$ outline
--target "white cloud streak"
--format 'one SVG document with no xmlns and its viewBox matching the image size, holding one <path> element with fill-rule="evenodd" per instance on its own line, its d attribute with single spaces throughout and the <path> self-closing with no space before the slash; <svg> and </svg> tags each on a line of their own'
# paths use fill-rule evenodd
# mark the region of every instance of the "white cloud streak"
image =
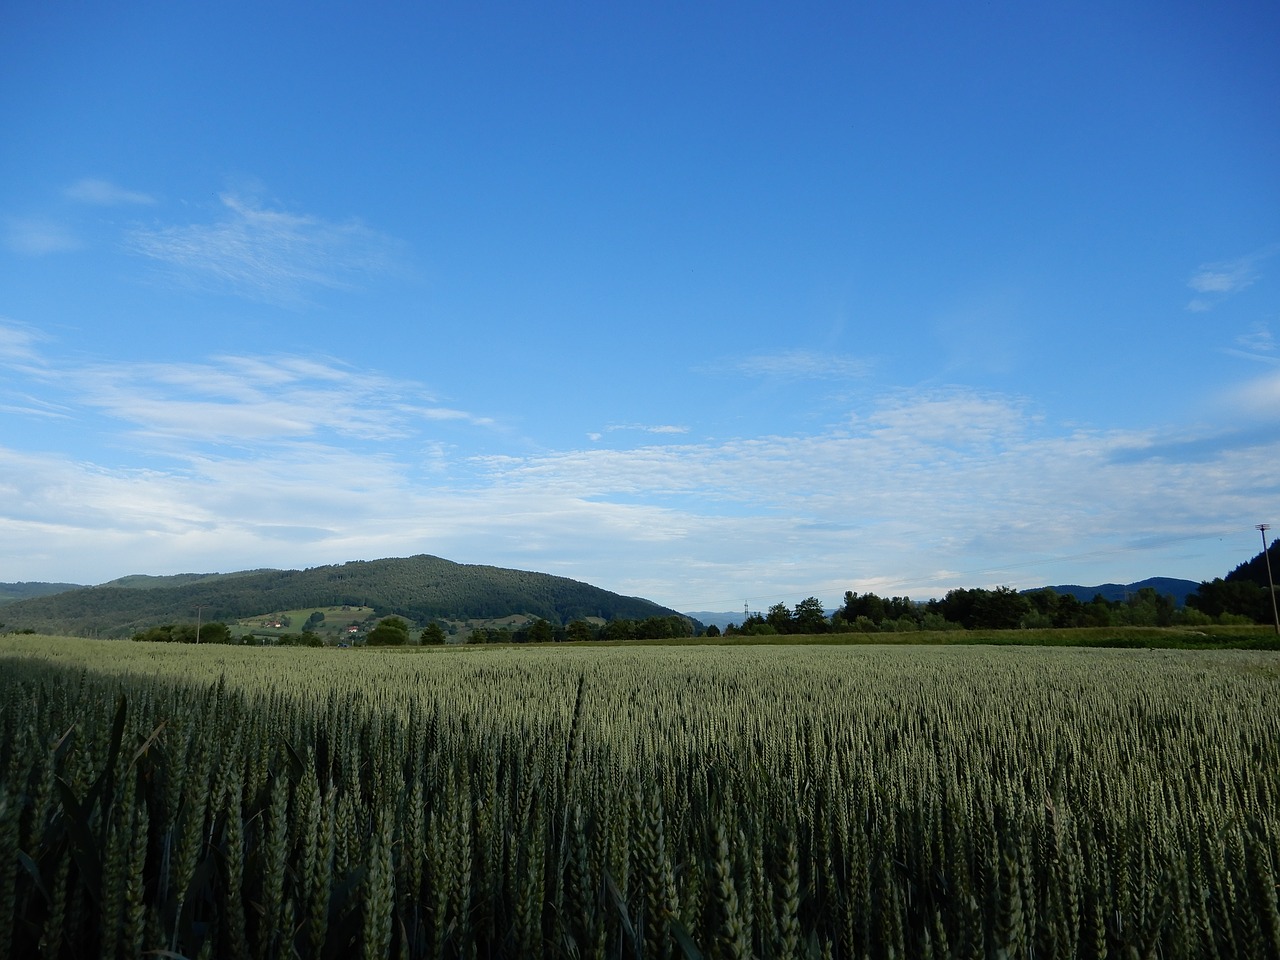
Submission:
<svg viewBox="0 0 1280 960">
<path fill-rule="evenodd" d="M 103 179 L 93 178 L 84 178 L 67 187 L 63 193 L 64 197 L 75 202 L 98 206 L 151 205 L 156 202 L 154 197 L 141 192 L 129 190 Z"/>
<path fill-rule="evenodd" d="M 1280 369 L 1266 375 L 1248 380 L 1228 391 L 1225 400 L 1225 406 L 1229 412 L 1239 417 L 1254 421 L 1260 421 L 1280 424 Z"/>
<path fill-rule="evenodd" d="M 41 256 L 78 250 L 83 243 L 70 227 L 58 221 L 44 217 L 12 217 L 5 220 L 3 241 L 6 248 L 15 253 L 27 256 Z"/>
<path fill-rule="evenodd" d="M 203 443 L 243 444 L 331 435 L 372 443 L 412 436 L 422 421 L 458 421 L 474 426 L 488 426 L 491 419 L 437 404 L 421 387 L 354 370 L 337 363 L 287 356 L 268 358 L 226 356 L 203 363 L 172 364 L 140 363 L 93 366 L 74 373 L 72 377 L 84 404 L 132 426 L 141 435 Z"/>
<path fill-rule="evenodd" d="M 45 340 L 44 336 L 34 329 L 0 317 L 0 366 L 24 368 L 42 367 L 43 363 L 37 345 Z"/>
<path fill-rule="evenodd" d="M 1187 305 L 1187 309 L 1197 313 L 1212 309 L 1218 301 L 1250 287 L 1258 280 L 1262 263 L 1280 251 L 1280 244 L 1271 244 L 1244 256 L 1231 260 L 1203 264 L 1192 274 L 1187 285 L 1200 296 L 1193 298 Z"/>
<path fill-rule="evenodd" d="M 670 435 L 687 434 L 689 430 L 688 426 L 662 424 L 656 425 L 634 424 L 610 424 L 605 428 L 606 432 L 640 432 L 661 435 Z"/>
<path fill-rule="evenodd" d="M 726 360 L 709 370 L 727 371 L 753 377 L 783 380 L 840 380 L 861 379 L 869 373 L 870 364 L 863 359 L 841 356 L 835 356 L 804 349 L 790 349 L 771 353 L 761 353 Z"/>
<path fill-rule="evenodd" d="M 393 263 L 392 241 L 357 222 L 335 223 L 313 216 L 268 209 L 232 194 L 221 195 L 222 213 L 215 223 L 133 229 L 126 238 L 126 248 L 163 264 L 175 278 L 198 288 L 235 294 L 258 301 L 290 305 L 303 304 L 316 289 L 350 289 L 367 276 L 389 269 Z"/>
<path fill-rule="evenodd" d="M 1237 342 L 1243 349 L 1257 353 L 1270 353 L 1275 351 L 1275 337 L 1267 324 L 1255 322 L 1248 332 L 1237 338 Z"/>
</svg>

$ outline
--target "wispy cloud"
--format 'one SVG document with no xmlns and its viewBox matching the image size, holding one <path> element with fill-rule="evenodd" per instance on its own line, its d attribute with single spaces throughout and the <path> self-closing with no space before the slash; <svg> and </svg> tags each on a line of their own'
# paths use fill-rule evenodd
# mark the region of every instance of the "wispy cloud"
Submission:
<svg viewBox="0 0 1280 960">
<path fill-rule="evenodd" d="M 368 276 L 391 268 L 394 245 L 388 238 L 356 221 L 337 223 L 314 216 L 268 208 L 231 194 L 221 195 L 221 213 L 215 222 L 133 229 L 127 237 L 127 247 L 164 265 L 175 277 L 194 286 L 280 304 L 302 304 L 318 289 L 349 289 Z"/>
<path fill-rule="evenodd" d="M 604 429 L 609 432 L 623 431 L 667 435 L 688 433 L 689 429 L 687 426 L 661 424 L 657 425 L 633 424 L 611 424 Z"/>
<path fill-rule="evenodd" d="M 1224 353 L 1245 359 L 1273 365 L 1280 363 L 1280 356 L 1277 356 L 1275 339 L 1268 325 L 1258 321 L 1246 332 L 1236 337 L 1234 347 L 1223 349 Z"/>
<path fill-rule="evenodd" d="M 1237 344 L 1246 350 L 1257 353 L 1272 353 L 1275 349 L 1275 339 L 1272 332 L 1267 324 L 1259 322 L 1254 324 L 1249 331 L 1237 338 Z"/>
<path fill-rule="evenodd" d="M 357 371 L 341 364 L 287 356 L 268 358 L 227 356 L 196 364 L 119 364 L 87 368 L 75 375 L 85 403 L 149 435 L 209 443 L 245 443 L 335 435 L 370 442 L 412 437 L 423 422 L 459 421 L 478 427 L 492 422 L 487 418 L 436 403 L 422 388 Z"/>
<path fill-rule="evenodd" d="M 1280 244 L 1272 244 L 1236 259 L 1200 265 L 1188 281 L 1188 286 L 1199 295 L 1187 303 L 1187 309 L 1196 312 L 1208 311 L 1223 298 L 1239 292 L 1251 286 L 1259 277 L 1260 264 L 1280 251 Z"/>
<path fill-rule="evenodd" d="M 734 372 L 748 376 L 784 380 L 839 380 L 860 379 L 870 372 L 870 364 L 863 359 L 822 353 L 803 349 L 791 349 L 768 353 L 759 353 L 727 360 L 717 365 L 714 369 Z"/>
<path fill-rule="evenodd" d="M 1280 425 L 1280 369 L 1259 377 L 1253 378 L 1237 385 L 1227 392 L 1226 403 L 1227 410 L 1237 418 L 1245 418 L 1251 421 L 1265 421 Z"/>
<path fill-rule="evenodd" d="M 601 441 L 607 433 L 624 432 L 631 432 L 646 433 L 656 435 L 681 435 L 689 432 L 689 427 L 681 425 L 669 425 L 665 424 L 653 425 L 630 423 L 628 424 L 611 424 L 605 427 L 603 431 L 592 431 L 587 434 L 588 439 L 595 443 Z"/>
<path fill-rule="evenodd" d="M 124 188 L 104 179 L 92 178 L 84 178 L 68 186 L 62 193 L 66 199 L 81 203 L 99 206 L 147 205 L 155 204 L 155 198 L 145 193 Z"/>
<path fill-rule="evenodd" d="M 0 365 L 27 368 L 43 366 L 38 345 L 46 339 L 40 332 L 28 326 L 0 317 Z"/>
<path fill-rule="evenodd" d="M 27 367 L 12 388 L 31 378 L 60 405 L 59 438 L 80 424 L 93 445 L 38 453 L 17 448 L 11 433 L 0 450 L 0 579 L 104 580 L 125 573 L 291 566 L 430 551 L 456 560 L 544 570 L 701 610 L 727 597 L 836 598 L 847 588 L 941 593 L 951 586 L 1123 579 L 1115 566 L 1144 536 L 1174 542 L 1237 526 L 1280 495 L 1274 469 L 1280 438 L 1273 421 L 1247 423 L 1242 399 L 1233 441 L 1177 446 L 1186 430 L 1098 431 L 1049 424 L 1023 399 L 959 388 L 894 394 L 830 430 L 691 442 L 682 435 L 644 431 L 634 444 L 528 453 L 512 448 L 487 453 L 501 434 L 481 430 L 485 419 L 441 403 L 422 387 L 318 357 L 217 357 L 189 364 L 80 365 L 38 356 L 44 345 L 11 331 L 7 342 Z M 1280 380 L 1262 378 L 1246 391 L 1250 410 L 1280 409 Z M 1097 556 L 1056 571 L 1049 560 Z M 1159 565 L 1157 572 L 1186 576 L 1190 570 Z"/>
<path fill-rule="evenodd" d="M 223 355 L 200 362 L 129 362 L 77 364 L 51 361 L 44 353 L 52 341 L 28 326 L 0 321 L 0 365 L 26 375 L 49 397 L 56 391 L 82 410 L 92 410 L 123 425 L 136 436 L 204 444 L 253 444 L 327 436 L 373 443 L 415 436 L 424 424 L 449 422 L 482 429 L 493 425 L 493 419 L 440 402 L 425 386 L 357 369 L 334 359 L 285 355 L 251 356 Z"/>
<path fill-rule="evenodd" d="M 12 252 L 29 256 L 40 256 L 79 249 L 83 245 L 71 228 L 64 223 L 45 217 L 10 217 L 4 221 L 4 246 Z"/>
<path fill-rule="evenodd" d="M 1253 258 L 1244 258 L 1240 260 L 1203 266 L 1188 282 L 1188 286 L 1200 293 L 1234 293 L 1251 285 L 1256 278 L 1255 262 Z"/>
</svg>

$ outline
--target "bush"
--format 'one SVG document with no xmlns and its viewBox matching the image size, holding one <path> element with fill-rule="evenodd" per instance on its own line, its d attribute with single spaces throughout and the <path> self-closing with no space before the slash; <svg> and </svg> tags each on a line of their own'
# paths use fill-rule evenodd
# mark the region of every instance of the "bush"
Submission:
<svg viewBox="0 0 1280 960">
<path fill-rule="evenodd" d="M 379 622 L 368 634 L 366 640 L 367 645 L 372 646 L 392 645 L 399 646 L 407 644 L 409 639 L 409 624 L 399 617 L 389 617 Z"/>
<path fill-rule="evenodd" d="M 1256 621 L 1251 617 L 1241 614 L 1223 612 L 1218 616 L 1217 621 L 1219 625 L 1230 626 L 1254 625 Z"/>
<path fill-rule="evenodd" d="M 1198 609 L 1191 607 L 1184 607 L 1177 614 L 1175 620 L 1178 624 L 1189 626 L 1207 626 L 1214 623 L 1213 618 Z"/>
</svg>

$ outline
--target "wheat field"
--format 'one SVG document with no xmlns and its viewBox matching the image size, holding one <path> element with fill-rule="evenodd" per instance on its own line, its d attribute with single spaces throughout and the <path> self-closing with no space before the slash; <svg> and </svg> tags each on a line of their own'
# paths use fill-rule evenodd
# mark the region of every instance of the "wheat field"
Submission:
<svg viewBox="0 0 1280 960">
<path fill-rule="evenodd" d="M 355 650 L 254 649 L 3 636 L 0 650 L 0 957 L 622 957 L 1044 958 L 1280 957 L 1276 875 L 1280 848 L 1280 655 L 1272 653 L 969 647 L 702 647 Z"/>
</svg>

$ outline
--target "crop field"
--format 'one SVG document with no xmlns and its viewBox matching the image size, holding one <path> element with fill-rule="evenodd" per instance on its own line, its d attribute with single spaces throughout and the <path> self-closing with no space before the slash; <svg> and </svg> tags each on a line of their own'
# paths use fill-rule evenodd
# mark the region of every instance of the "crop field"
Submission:
<svg viewBox="0 0 1280 960">
<path fill-rule="evenodd" d="M 1280 957 L 1280 655 L 1272 652 L 979 647 L 692 646 L 320 650 L 159 645 L 17 636 L 0 641 L 0 957 L 335 957 L 958 957 Z"/>
</svg>

